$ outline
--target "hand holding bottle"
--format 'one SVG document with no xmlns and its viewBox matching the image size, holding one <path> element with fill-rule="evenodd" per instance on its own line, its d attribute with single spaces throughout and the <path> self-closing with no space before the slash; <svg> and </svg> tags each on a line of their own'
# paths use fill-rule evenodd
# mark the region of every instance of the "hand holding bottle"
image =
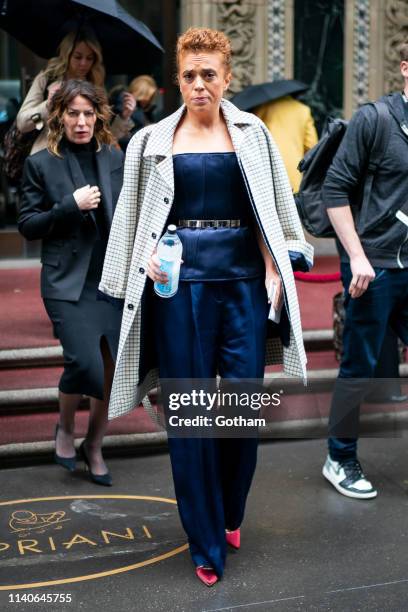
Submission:
<svg viewBox="0 0 408 612">
<path fill-rule="evenodd" d="M 149 270 L 156 278 L 154 284 L 155 293 L 161 297 L 169 298 L 175 295 L 178 289 L 180 266 L 182 262 L 182 244 L 177 234 L 177 227 L 174 225 L 169 225 L 167 230 L 158 243 L 157 254 L 154 253 L 149 263 Z M 158 262 L 160 264 L 158 269 L 157 267 Z M 163 283 L 163 278 L 167 279 Z"/>
<path fill-rule="evenodd" d="M 155 248 L 147 266 L 147 274 L 150 279 L 155 282 L 167 283 L 168 279 L 168 275 L 160 269 L 160 260 L 157 254 L 157 249 Z"/>
</svg>

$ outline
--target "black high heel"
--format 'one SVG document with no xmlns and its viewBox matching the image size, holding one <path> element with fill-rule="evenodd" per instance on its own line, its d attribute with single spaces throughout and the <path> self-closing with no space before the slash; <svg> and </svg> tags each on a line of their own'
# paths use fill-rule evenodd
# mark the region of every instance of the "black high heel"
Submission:
<svg viewBox="0 0 408 612">
<path fill-rule="evenodd" d="M 56 449 L 54 452 L 54 461 L 59 465 L 60 465 L 71 472 L 74 472 L 76 468 L 76 454 L 72 457 L 63 457 L 57 454 Z M 59 428 L 59 424 L 57 422 L 55 432 L 55 444 L 56 446 L 56 441 Z"/>
<path fill-rule="evenodd" d="M 85 442 L 84 439 L 79 448 L 79 452 L 88 469 L 89 475 L 92 481 L 96 484 L 104 486 L 112 486 L 112 478 L 108 470 L 107 473 L 100 475 L 95 474 L 91 471 L 89 459 L 84 446 Z"/>
</svg>

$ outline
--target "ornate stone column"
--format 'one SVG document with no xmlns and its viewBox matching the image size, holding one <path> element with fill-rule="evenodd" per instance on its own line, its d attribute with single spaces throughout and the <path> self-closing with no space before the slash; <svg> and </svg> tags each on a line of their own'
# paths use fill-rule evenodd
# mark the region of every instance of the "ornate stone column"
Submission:
<svg viewBox="0 0 408 612">
<path fill-rule="evenodd" d="M 402 79 L 399 68 L 400 60 L 398 48 L 403 42 L 408 42 L 408 5 L 407 0 L 386 0 L 385 4 L 384 25 L 384 35 L 385 40 L 384 51 L 383 80 L 384 91 L 388 92 L 401 89 L 402 83 Z"/>
<path fill-rule="evenodd" d="M 369 81 L 370 59 L 371 32 L 370 21 L 370 0 L 345 0 L 345 55 L 344 60 L 345 64 L 344 69 L 344 114 L 345 118 L 350 118 L 354 111 L 363 103 L 369 99 Z"/>
<path fill-rule="evenodd" d="M 344 102 L 345 117 L 349 118 L 359 105 L 369 100 L 374 100 L 386 93 L 400 89 L 402 84 L 399 68 L 399 61 L 398 47 L 402 42 L 408 40 L 408 4 L 406 0 L 346 0 L 346 23 L 345 34 L 346 46 L 345 69 L 345 98 Z"/>
<path fill-rule="evenodd" d="M 181 0 L 181 32 L 192 26 L 199 27 L 206 27 L 217 28 L 217 15 L 218 9 L 216 0 Z"/>
<path fill-rule="evenodd" d="M 262 82 L 268 79 L 268 0 L 181 0 L 181 19 L 182 31 L 191 26 L 199 26 L 216 28 L 228 35 L 232 42 L 233 50 L 233 81 L 231 87 L 231 93 L 238 91 L 250 84 Z"/>
<path fill-rule="evenodd" d="M 278 80 L 288 78 L 293 78 L 293 60 L 294 38 L 294 0 L 268 0 L 268 80 Z"/>
</svg>

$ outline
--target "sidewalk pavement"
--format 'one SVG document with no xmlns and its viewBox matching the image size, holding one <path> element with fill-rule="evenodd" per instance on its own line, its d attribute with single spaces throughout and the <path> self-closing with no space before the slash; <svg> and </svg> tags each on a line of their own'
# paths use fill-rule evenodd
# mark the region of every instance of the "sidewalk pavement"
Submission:
<svg viewBox="0 0 408 612">
<path fill-rule="evenodd" d="M 95 486 L 86 478 L 82 464 L 73 476 L 58 466 L 44 465 L 0 471 L 0 609 L 4 612 L 18 611 L 87 612 L 219 612 L 229 610 L 240 612 L 350 612 L 401 612 L 407 609 L 408 593 L 408 508 L 407 434 L 401 431 L 401 438 L 361 439 L 360 454 L 363 467 L 380 491 L 377 499 L 362 501 L 342 497 L 320 476 L 325 454 L 325 442 L 321 440 L 300 440 L 261 444 L 258 467 L 242 529 L 242 546 L 240 552 L 229 552 L 224 579 L 210 590 L 195 578 L 176 510 L 168 457 L 166 453 L 108 460 L 115 484 L 110 490 Z M 47 595 L 60 598 L 56 603 L 28 603 L 36 597 L 45 599 Z M 61 603 L 62 595 L 71 597 L 72 603 Z"/>
</svg>

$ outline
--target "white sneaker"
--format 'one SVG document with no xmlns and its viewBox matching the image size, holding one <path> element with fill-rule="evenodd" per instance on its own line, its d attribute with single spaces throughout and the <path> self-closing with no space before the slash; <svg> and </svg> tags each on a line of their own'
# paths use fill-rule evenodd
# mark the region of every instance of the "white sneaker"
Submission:
<svg viewBox="0 0 408 612">
<path fill-rule="evenodd" d="M 368 499 L 377 497 L 377 490 L 372 486 L 371 482 L 366 479 L 362 471 L 361 465 L 357 459 L 348 460 L 343 462 L 337 462 L 333 460 L 328 456 L 322 470 L 323 476 L 342 494 L 348 497 L 362 499 Z"/>
</svg>

